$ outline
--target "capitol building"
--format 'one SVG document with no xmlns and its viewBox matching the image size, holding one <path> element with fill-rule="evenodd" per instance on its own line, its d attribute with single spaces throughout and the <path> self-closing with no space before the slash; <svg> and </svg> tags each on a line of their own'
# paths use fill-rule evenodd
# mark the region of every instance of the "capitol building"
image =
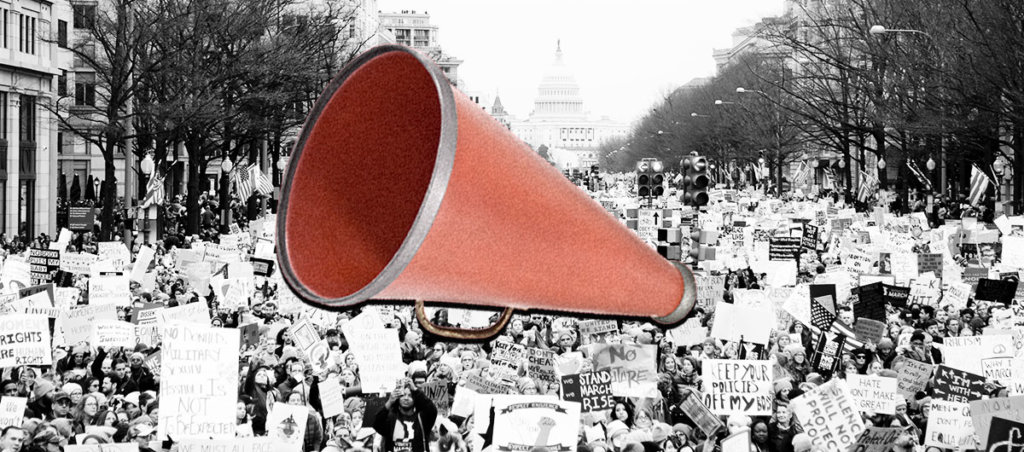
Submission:
<svg viewBox="0 0 1024 452">
<path fill-rule="evenodd" d="M 538 87 L 533 110 L 525 120 L 510 120 L 511 131 L 535 150 L 546 147 L 551 160 L 561 169 L 587 169 L 598 163 L 598 147 L 609 139 L 628 136 L 629 124 L 613 121 L 607 117 L 591 118 L 585 109 L 579 86 L 574 76 L 564 62 L 559 41 L 555 54 L 554 62 L 544 76 Z"/>
</svg>

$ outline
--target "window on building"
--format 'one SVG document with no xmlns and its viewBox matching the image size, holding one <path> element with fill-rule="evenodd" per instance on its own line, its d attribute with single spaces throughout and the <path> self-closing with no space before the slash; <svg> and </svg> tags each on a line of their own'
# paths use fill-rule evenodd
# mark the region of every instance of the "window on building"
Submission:
<svg viewBox="0 0 1024 452">
<path fill-rule="evenodd" d="M 404 45 L 411 45 L 411 30 L 407 29 L 396 29 L 395 31 L 396 43 Z"/>
<path fill-rule="evenodd" d="M 96 13 L 96 5 L 73 5 L 73 27 L 77 29 L 92 29 L 94 25 Z"/>
<path fill-rule="evenodd" d="M 20 99 L 19 114 L 19 139 L 21 143 L 34 143 L 36 132 L 36 98 L 33 96 L 22 95 Z"/>
<path fill-rule="evenodd" d="M 95 61 L 95 43 L 87 43 L 79 46 L 73 56 L 73 65 L 77 68 L 90 68 L 91 66 L 90 61 Z"/>
<path fill-rule="evenodd" d="M 76 73 L 75 96 L 75 105 L 82 106 L 95 106 L 95 74 L 87 73 Z"/>
<path fill-rule="evenodd" d="M 430 44 L 429 36 L 430 30 L 415 30 L 415 36 L 414 47 L 428 47 Z"/>
<path fill-rule="evenodd" d="M 35 55 L 36 18 L 23 14 L 19 14 L 19 52 Z"/>
<path fill-rule="evenodd" d="M 58 78 L 58 96 L 63 97 L 67 96 L 67 86 L 68 82 L 67 75 L 67 71 L 63 70 L 61 75 Z"/>
<path fill-rule="evenodd" d="M 309 20 L 308 16 L 295 14 L 286 14 L 282 16 L 281 25 L 283 31 L 288 34 L 292 35 L 303 34 L 307 29 L 309 24 Z"/>
<path fill-rule="evenodd" d="M 0 23 L 0 33 L 2 33 L 2 39 L 0 39 L 0 44 L 4 48 L 8 48 L 8 30 L 9 10 L 4 8 L 0 8 L 0 19 L 2 19 L 2 23 Z"/>
<path fill-rule="evenodd" d="M 7 163 L 8 129 L 8 123 L 9 115 L 6 107 L 8 104 L 8 93 L 4 92 L 0 92 L 0 175 L 6 177 Z M 0 200 L 0 206 L 4 203 Z"/>
<path fill-rule="evenodd" d="M 68 40 L 67 27 L 68 23 L 63 20 L 58 20 L 58 46 L 61 48 L 68 48 Z"/>
</svg>

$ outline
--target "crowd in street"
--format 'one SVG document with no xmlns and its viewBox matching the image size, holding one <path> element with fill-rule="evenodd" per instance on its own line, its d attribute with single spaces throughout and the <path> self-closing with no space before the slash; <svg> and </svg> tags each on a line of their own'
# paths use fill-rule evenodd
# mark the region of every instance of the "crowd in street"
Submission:
<svg viewBox="0 0 1024 452">
<path fill-rule="evenodd" d="M 732 321 L 716 316 L 716 307 L 749 299 L 749 292 L 809 286 L 838 270 L 853 274 L 853 284 L 834 298 L 834 322 L 853 327 L 860 275 L 889 276 L 876 253 L 865 267 L 852 268 L 843 258 L 890 233 L 910 240 L 907 253 L 947 252 L 959 275 L 971 267 L 1010 274 L 997 255 L 986 257 L 965 247 L 936 251 L 940 229 L 963 235 L 968 228 L 995 230 L 993 214 L 941 199 L 928 210 L 922 201 L 906 206 L 846 206 L 836 197 L 770 199 L 753 189 L 715 196 L 709 210 L 720 221 L 699 224 L 728 233 L 759 227 L 757 222 L 725 224 L 722 218 L 793 218 L 820 211 L 819 234 L 797 259 L 797 272 L 790 284 L 732 260 L 726 264 L 694 266 L 703 282 L 722 275 L 721 298 L 702 301 L 685 324 L 706 334 L 699 342 L 681 330 L 628 318 L 598 325 L 586 316 L 516 314 L 499 337 L 484 343 L 450 342 L 423 332 L 410 305 L 366 305 L 344 312 L 319 312 L 298 302 L 278 275 L 252 276 L 244 301 L 233 299 L 181 264 L 187 251 L 225 245 L 242 262 L 261 256 L 259 241 L 273 245 L 272 217 L 239 215 L 238 229 L 222 238 L 217 232 L 216 207 L 204 204 L 203 235 L 184 236 L 180 198 L 167 202 L 170 233 L 153 245 L 136 238 L 127 261 L 113 271 L 128 273 L 144 248 L 154 251 L 145 280 L 131 279 L 129 298 L 116 307 L 117 320 L 129 324 L 145 309 L 171 309 L 199 303 L 209 314 L 210 326 L 238 330 L 243 337 L 238 353 L 235 434 L 239 439 L 275 436 L 270 420 L 276 404 L 304 407 L 301 451 L 361 451 L 448 452 L 508 450 L 498 410 L 477 407 L 489 392 L 578 402 L 566 394 L 567 378 L 613 368 L 602 357 L 607 350 L 650 350 L 650 359 L 630 365 L 649 367 L 651 392 L 613 389 L 606 407 L 584 406 L 574 425 L 554 424 L 552 435 L 571 429 L 576 439 L 570 446 L 579 452 L 713 452 L 735 450 L 725 439 L 743 434 L 750 450 L 760 452 L 834 451 L 797 416 L 792 402 L 854 375 L 898 379 L 909 361 L 931 365 L 949 364 L 942 346 L 953 338 L 990 334 L 992 327 L 1018 331 L 1024 320 L 1015 303 L 975 299 L 973 290 L 965 302 L 949 302 L 945 287 L 937 297 L 884 304 L 885 331 L 880 339 L 851 338 L 833 354 L 840 361 L 828 367 L 821 363 L 822 329 L 779 305 L 770 308 L 777 320 L 765 343 L 743 343 L 714 337 L 715 323 Z M 18 421 L 0 430 L 0 452 L 59 451 L 82 445 L 133 444 L 139 451 L 180 449 L 177 439 L 159 436 L 161 401 L 161 386 L 173 378 L 151 361 L 166 345 L 140 333 L 134 347 L 58 342 L 62 312 L 50 319 L 53 364 L 4 366 L 0 375 L 0 412 L 6 398 L 24 398 L 26 403 Z M 707 409 L 716 387 L 704 370 L 718 360 L 764 361 L 771 369 L 770 406 L 715 415 L 721 428 L 708 428 L 708 421 L 694 416 L 693 399 Z M 893 413 L 859 413 L 864 427 L 899 427 L 899 436 L 880 450 L 975 450 L 980 444 L 955 447 L 928 446 L 930 408 L 935 400 L 945 400 L 931 380 L 912 394 L 897 394 Z M 346 324 L 371 316 L 386 329 L 396 330 L 405 372 L 386 393 L 366 387 L 355 339 L 346 336 Z M 6 261 L 28 260 L 32 249 L 57 249 L 63 254 L 102 254 L 93 232 L 77 232 L 61 243 L 56 236 L 0 238 Z M 57 288 L 77 288 L 74 306 L 57 306 L 58 310 L 76 310 L 90 305 L 90 280 L 99 274 L 57 271 L 50 282 Z M 483 326 L 494 315 L 449 307 L 431 310 L 437 324 L 466 327 Z M 298 324 L 309 324 L 330 349 L 326 363 L 315 363 L 294 336 Z M 1018 396 L 1010 379 L 985 378 L 983 399 Z M 341 411 L 327 408 L 326 390 L 339 391 L 345 395 Z M 0 318 L 18 313 L 14 297 L 0 300 Z M 782 220 L 768 234 L 790 236 L 792 224 Z M 531 452 L 554 452 L 553 442 L 529 444 Z M 15 293 L 30 282 L 16 281 L 0 293 Z M 214 257 L 209 272 L 215 274 L 228 263 Z M 906 281 L 891 280 L 893 286 L 910 287 L 919 274 Z M 977 214 L 976 227 L 960 218 Z M 248 325 L 255 325 L 252 340 L 245 340 Z M 545 357 L 537 367 L 526 356 Z M 722 242 L 733 254 L 743 247 Z M 925 213 L 924 225 L 911 214 Z M 1011 234 L 996 233 L 996 243 Z M 703 213 L 690 220 L 695 228 Z"/>
</svg>

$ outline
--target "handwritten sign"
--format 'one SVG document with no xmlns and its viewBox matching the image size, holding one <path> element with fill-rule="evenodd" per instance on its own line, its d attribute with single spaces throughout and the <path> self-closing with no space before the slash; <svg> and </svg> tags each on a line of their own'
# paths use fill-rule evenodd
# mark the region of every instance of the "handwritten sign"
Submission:
<svg viewBox="0 0 1024 452">
<path fill-rule="evenodd" d="M 12 367 L 26 365 L 31 365 L 35 366 L 52 364 L 51 341 L 49 322 L 46 316 L 30 314 L 10 314 L 0 316 L 0 360 L 0 367 Z"/>
<path fill-rule="evenodd" d="M 294 406 L 279 402 L 275 402 L 267 416 L 267 429 L 274 451 L 297 452 L 302 451 L 308 417 L 308 408 L 304 406 Z"/>
<path fill-rule="evenodd" d="M 127 276 L 94 276 L 89 279 L 89 305 L 111 304 L 117 306 L 128 306 L 130 303 L 131 295 L 129 287 L 129 280 Z"/>
<path fill-rule="evenodd" d="M 518 371 L 521 364 L 525 359 L 526 355 L 526 348 L 520 344 L 514 344 L 510 342 L 495 342 L 492 347 L 492 352 L 489 358 L 491 365 L 489 369 L 492 375 L 507 382 L 514 382 L 518 377 Z"/>
<path fill-rule="evenodd" d="M 697 302 L 696 306 L 705 309 L 705 311 L 710 311 L 714 310 L 718 301 L 724 297 L 725 285 L 725 275 L 714 275 L 708 276 L 696 275 L 697 289 Z"/>
<path fill-rule="evenodd" d="M 854 327 L 855 334 L 858 339 L 862 341 L 877 344 L 885 334 L 886 328 L 886 323 L 866 318 L 857 318 Z"/>
<path fill-rule="evenodd" d="M 903 359 L 898 362 L 894 362 L 893 367 L 897 372 L 897 389 L 898 393 L 908 399 L 914 398 L 918 392 L 923 391 L 929 381 L 931 380 L 935 365 L 926 363 L 911 359 Z"/>
<path fill-rule="evenodd" d="M 275 452 L 272 442 L 272 438 L 268 437 L 239 437 L 228 440 L 188 440 L 176 441 L 175 445 L 178 452 Z M 106 452 L 105 450 L 96 452 Z"/>
<path fill-rule="evenodd" d="M 90 345 L 94 347 L 102 347 L 106 348 L 115 347 L 133 348 L 136 344 L 136 336 L 135 325 L 127 322 L 106 320 L 92 322 L 92 333 Z"/>
<path fill-rule="evenodd" d="M 936 369 L 932 382 L 935 398 L 952 402 L 965 403 L 975 400 L 979 400 L 986 394 L 985 385 L 985 377 L 940 365 Z"/>
<path fill-rule="evenodd" d="M 356 362 L 359 367 L 362 383 L 363 393 L 374 393 L 389 392 L 393 390 L 396 382 L 405 375 L 406 366 L 402 361 L 400 345 L 398 338 L 398 330 L 385 328 L 359 329 L 355 334 L 347 338 L 356 358 Z"/>
<path fill-rule="evenodd" d="M 185 439 L 231 439 L 235 437 L 239 348 L 240 342 L 238 329 L 226 329 L 186 323 L 164 323 L 160 329 L 164 339 L 162 351 L 160 397 L 161 404 L 158 422 L 158 439 L 173 438 L 178 441 Z M 277 428 L 268 420 L 267 429 Z"/>
<path fill-rule="evenodd" d="M 704 405 L 717 415 L 743 414 L 753 416 L 771 414 L 773 401 L 772 384 L 775 375 L 770 361 L 754 360 L 723 360 L 707 359 L 702 362 L 702 373 L 705 386 Z"/>
<path fill-rule="evenodd" d="M 0 399 L 0 430 L 10 426 L 21 427 L 23 423 L 25 411 L 27 404 L 27 398 L 23 397 L 5 396 Z"/>
<path fill-rule="evenodd" d="M 791 408 L 815 446 L 823 450 L 838 451 L 847 449 L 856 443 L 859 436 L 865 429 L 865 425 L 855 405 L 846 382 L 840 379 L 834 379 L 792 400 Z"/>
<path fill-rule="evenodd" d="M 925 445 L 941 448 L 957 449 L 962 446 L 967 449 L 977 448 L 974 438 L 975 430 L 972 423 L 969 404 L 965 403 L 940 400 L 932 400 L 926 430 Z"/>
<path fill-rule="evenodd" d="M 186 304 L 171 308 L 160 309 L 156 311 L 157 324 L 164 324 L 173 322 L 182 323 L 191 323 L 205 325 L 209 325 L 211 320 L 210 311 L 204 300 L 200 302 Z"/>
<path fill-rule="evenodd" d="M 892 446 L 903 434 L 903 429 L 898 427 L 880 427 L 868 426 L 857 439 L 857 444 L 850 450 L 860 452 L 887 452 L 891 450 Z"/>
<path fill-rule="evenodd" d="M 553 351 L 534 348 L 529 348 L 527 356 L 527 375 L 539 382 L 545 382 L 552 386 L 556 386 L 558 382 L 554 363 L 556 355 Z"/>
<path fill-rule="evenodd" d="M 748 343 L 767 344 L 770 338 L 771 331 L 774 326 L 774 316 L 769 307 L 758 308 L 746 306 L 740 306 L 720 301 L 715 310 L 715 320 L 712 325 L 710 336 L 721 340 L 737 342 L 741 340 Z"/>
<path fill-rule="evenodd" d="M 851 374 L 846 377 L 855 404 L 861 412 L 894 415 L 897 402 L 897 378 L 871 376 L 855 374 Z"/>
<path fill-rule="evenodd" d="M 538 447 L 548 450 L 574 452 L 577 443 L 581 412 L 580 404 L 545 396 L 503 395 L 494 397 L 493 443 L 497 451 L 520 451 Z"/>
<path fill-rule="evenodd" d="M 113 305 L 90 305 L 86 306 L 80 306 L 70 310 L 62 312 L 58 318 L 58 322 L 63 332 L 65 343 L 73 345 L 90 340 L 93 323 L 103 321 L 117 321 L 117 316 L 116 307 Z"/>
<path fill-rule="evenodd" d="M 611 377 L 611 388 L 614 395 L 622 397 L 652 397 L 658 395 L 657 384 L 658 380 L 656 365 L 657 346 L 653 345 L 619 344 L 596 344 L 593 350 L 594 370 L 609 370 Z"/>
<path fill-rule="evenodd" d="M 994 417 L 1002 418 L 1013 421 L 1024 422 L 1024 396 L 1016 396 L 1005 398 L 998 398 L 974 401 L 970 402 L 970 415 L 979 440 L 984 442 L 989 436 L 989 431 Z M 983 443 L 981 447 L 987 447 Z"/>
</svg>

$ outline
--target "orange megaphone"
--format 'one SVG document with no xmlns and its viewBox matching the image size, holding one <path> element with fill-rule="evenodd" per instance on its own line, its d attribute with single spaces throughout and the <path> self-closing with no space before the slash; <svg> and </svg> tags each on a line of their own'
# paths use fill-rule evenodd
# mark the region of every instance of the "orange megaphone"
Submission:
<svg viewBox="0 0 1024 452">
<path fill-rule="evenodd" d="M 338 311 L 368 300 L 415 300 L 417 316 L 427 331 L 452 338 L 485 338 L 497 333 L 516 309 L 537 309 L 631 316 L 649 316 L 666 325 L 683 320 L 696 302 L 695 278 L 685 265 L 667 261 L 462 93 L 454 90 L 437 66 L 416 51 L 402 46 L 387 45 L 373 48 L 356 58 L 326 87 L 307 119 L 295 146 L 282 191 L 277 227 L 280 270 L 286 283 L 308 304 Z M 447 329 L 429 323 L 423 312 L 424 300 L 507 308 L 498 323 L 485 330 Z"/>
</svg>

